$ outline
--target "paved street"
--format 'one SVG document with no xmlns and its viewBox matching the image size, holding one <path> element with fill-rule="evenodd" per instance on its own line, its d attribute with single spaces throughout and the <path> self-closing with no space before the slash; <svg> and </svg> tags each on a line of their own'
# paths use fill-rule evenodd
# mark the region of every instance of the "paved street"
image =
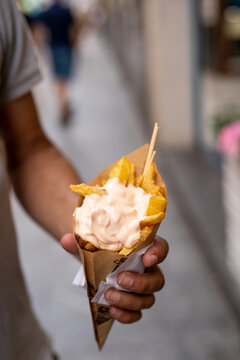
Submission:
<svg viewBox="0 0 240 360">
<path fill-rule="evenodd" d="M 100 354 L 94 340 L 85 290 L 74 287 L 71 283 L 79 265 L 77 260 L 62 250 L 58 244 L 29 219 L 13 197 L 12 201 L 18 235 L 21 261 L 34 308 L 43 326 L 52 338 L 54 347 L 63 360 L 91 360 L 95 359 L 114 360 L 124 359 L 153 360 L 238 360 L 240 356 L 240 330 L 233 313 L 218 286 L 215 275 L 209 267 L 192 238 L 192 234 L 175 201 L 173 194 L 169 191 L 169 204 L 166 218 L 160 228 L 159 234 L 167 239 L 170 245 L 170 253 L 162 268 L 166 276 L 166 284 L 164 290 L 157 295 L 154 307 L 150 310 L 146 310 L 142 320 L 136 324 L 127 326 L 115 323 Z M 43 126 L 51 138 L 74 164 L 85 182 L 89 181 L 105 167 L 148 141 L 145 136 L 141 127 L 140 115 L 133 99 L 111 51 L 102 39 L 93 35 L 88 35 L 82 45 L 82 49 L 78 59 L 81 64 L 76 69 L 71 88 L 71 98 L 73 110 L 73 118 L 68 127 L 62 127 L 57 121 L 56 101 L 49 71 L 43 63 L 43 70 L 46 80 L 35 90 Z"/>
</svg>

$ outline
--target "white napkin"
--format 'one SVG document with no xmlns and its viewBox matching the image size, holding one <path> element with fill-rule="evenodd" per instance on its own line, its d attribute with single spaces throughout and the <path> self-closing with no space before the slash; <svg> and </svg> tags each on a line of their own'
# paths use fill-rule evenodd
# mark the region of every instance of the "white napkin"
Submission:
<svg viewBox="0 0 240 360">
<path fill-rule="evenodd" d="M 120 287 L 117 283 L 116 279 L 118 274 L 123 271 L 130 271 L 142 274 L 144 272 L 145 268 L 142 262 L 142 256 L 148 249 L 151 245 L 150 245 L 129 256 L 127 260 L 122 264 L 113 272 L 109 274 L 106 278 L 106 282 L 102 281 L 100 282 L 98 291 L 92 300 L 92 302 L 97 302 L 95 303 L 106 305 L 110 304 L 105 300 L 104 295 L 105 292 L 108 288 L 113 287 L 119 290 L 128 291 Z M 77 286 L 86 287 L 86 284 L 83 266 L 82 264 L 74 279 L 73 284 Z"/>
<path fill-rule="evenodd" d="M 81 264 L 79 269 L 73 280 L 72 284 L 78 286 L 85 288 L 86 288 L 86 282 L 85 278 L 84 269 L 83 265 Z"/>
</svg>

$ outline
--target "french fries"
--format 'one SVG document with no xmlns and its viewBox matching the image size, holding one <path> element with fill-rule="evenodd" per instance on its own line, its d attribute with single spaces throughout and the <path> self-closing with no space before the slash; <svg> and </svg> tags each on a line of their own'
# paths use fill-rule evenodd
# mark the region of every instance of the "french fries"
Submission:
<svg viewBox="0 0 240 360">
<path fill-rule="evenodd" d="M 122 157 L 112 169 L 109 175 L 109 179 L 117 177 L 118 179 L 126 185 L 133 177 L 134 180 L 135 166 L 130 163 L 127 159 L 126 157 Z"/>
<path fill-rule="evenodd" d="M 135 183 L 135 165 L 133 164 L 131 164 L 131 166 L 127 181 L 127 185 L 131 184 L 134 185 Z"/>
<path fill-rule="evenodd" d="M 84 245 L 84 249 L 92 252 L 95 252 L 97 249 L 92 243 L 88 242 Z"/>
<path fill-rule="evenodd" d="M 137 187 L 141 187 L 142 185 L 143 180 L 144 176 L 145 175 L 141 174 L 137 176 L 135 180 L 135 186 Z"/>
<path fill-rule="evenodd" d="M 116 177 L 127 186 L 131 184 L 137 187 L 141 187 L 143 190 L 152 195 L 150 199 L 146 214 L 143 220 L 140 221 L 140 241 L 131 248 L 124 248 L 118 252 L 122 255 L 128 255 L 143 242 L 146 240 L 151 233 L 154 225 L 160 223 L 165 216 L 165 212 L 167 204 L 165 188 L 162 188 L 156 184 L 156 177 L 157 175 L 156 166 L 153 162 L 149 167 L 144 175 L 142 174 L 135 176 L 135 165 L 130 163 L 126 157 L 122 157 L 111 170 L 109 176 L 109 180 Z M 76 192 L 82 196 L 86 196 L 96 194 L 100 196 L 107 195 L 107 191 L 103 188 L 96 186 L 91 186 L 84 184 L 78 185 L 70 185 L 71 190 Z M 95 246 L 90 243 L 86 243 L 81 245 L 86 250 L 93 252 L 97 250 Z M 102 186 L 106 185 L 107 179 L 101 181 Z"/>
<path fill-rule="evenodd" d="M 70 185 L 70 189 L 75 192 L 84 197 L 88 195 L 96 194 L 100 196 L 107 195 L 107 193 L 105 189 L 102 189 L 96 186 L 91 186 L 84 184 L 80 184 L 78 185 Z"/>
<path fill-rule="evenodd" d="M 165 212 L 167 204 L 167 200 L 165 199 L 161 193 L 159 195 L 155 195 L 150 198 L 149 203 L 147 210 L 147 216 L 154 215 L 158 213 Z"/>
<path fill-rule="evenodd" d="M 163 212 L 159 212 L 161 213 L 158 213 L 154 215 L 146 216 L 141 222 L 140 220 L 140 224 L 141 228 L 144 228 L 146 226 L 153 225 L 161 222 L 165 216 L 165 213 Z"/>
<path fill-rule="evenodd" d="M 153 162 L 149 167 L 146 173 L 143 177 L 142 183 L 141 186 L 146 192 L 151 194 L 153 195 L 157 195 L 161 194 L 160 188 L 156 183 L 155 178 L 156 180 L 156 166 Z"/>
<path fill-rule="evenodd" d="M 123 248 L 119 253 L 119 254 L 124 255 L 128 255 L 143 242 L 147 239 L 150 234 L 152 230 L 152 227 L 145 226 L 142 230 L 141 228 L 140 238 L 139 242 L 135 244 L 132 248 Z"/>
</svg>

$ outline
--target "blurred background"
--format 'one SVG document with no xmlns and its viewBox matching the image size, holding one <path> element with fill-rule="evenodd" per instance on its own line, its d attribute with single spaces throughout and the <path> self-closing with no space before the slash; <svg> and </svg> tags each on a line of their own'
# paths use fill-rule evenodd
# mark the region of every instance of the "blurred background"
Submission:
<svg viewBox="0 0 240 360">
<path fill-rule="evenodd" d="M 139 323 L 128 326 L 115 324 L 101 353 L 94 342 L 89 310 L 85 291 L 70 284 L 80 264 L 66 253 L 41 229 L 29 219 L 12 195 L 12 202 L 18 235 L 21 260 L 34 307 L 40 321 L 51 337 L 56 350 L 63 359 L 127 359 L 206 360 L 223 359 L 234 360 L 240 357 L 240 121 L 240 1 L 213 0 L 73 0 L 63 3 L 71 10 L 71 18 L 65 28 L 57 24 L 56 14 L 50 19 L 49 10 L 53 2 L 45 0 L 19 0 L 18 5 L 29 25 L 37 49 L 43 80 L 34 91 L 42 124 L 51 139 L 73 163 L 81 175 L 84 182 L 88 182 L 104 168 L 121 157 L 148 142 L 155 122 L 159 124 L 156 162 L 168 188 L 169 205 L 166 217 L 158 232 L 169 241 L 170 249 L 169 256 L 162 266 L 166 279 L 166 286 L 156 297 L 156 303 L 152 310 L 147 310 Z M 63 47 L 60 53 L 55 48 L 59 44 Z M 71 34 L 71 41 L 66 39 L 66 32 Z"/>
</svg>

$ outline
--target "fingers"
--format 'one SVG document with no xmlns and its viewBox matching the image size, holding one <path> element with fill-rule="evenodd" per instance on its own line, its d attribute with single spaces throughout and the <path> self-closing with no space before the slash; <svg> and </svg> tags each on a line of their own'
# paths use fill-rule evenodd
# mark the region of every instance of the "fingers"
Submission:
<svg viewBox="0 0 240 360">
<path fill-rule="evenodd" d="M 143 263 L 149 269 L 143 274 L 139 274 L 126 271 L 118 274 L 117 281 L 120 286 L 132 292 L 130 293 L 121 291 L 111 288 L 106 291 L 105 296 L 106 299 L 110 305 L 110 313 L 112 317 L 122 323 L 131 323 L 137 321 L 141 318 L 141 310 L 149 308 L 154 304 L 155 299 L 153 293 L 160 290 L 164 285 L 165 282 L 163 274 L 156 264 L 164 260 L 168 252 L 168 244 L 163 238 L 156 237 L 155 243 L 152 245 L 143 257 Z"/>
<path fill-rule="evenodd" d="M 150 270 L 150 271 L 143 274 L 139 274 L 132 272 L 128 272 L 126 271 L 119 274 L 117 278 L 117 281 L 120 286 L 135 293 L 140 294 L 153 294 L 151 293 L 161 290 L 164 285 L 165 281 L 164 276 L 161 271 L 157 266 L 155 266 L 148 270 Z"/>
<path fill-rule="evenodd" d="M 110 309 L 110 315 L 116 320 L 124 324 L 127 324 L 135 322 L 141 319 L 142 315 L 140 311 L 127 311 L 114 306 L 111 306 Z"/>
<path fill-rule="evenodd" d="M 106 291 L 104 295 L 109 304 L 113 305 L 122 309 L 134 311 L 139 311 L 143 309 L 147 309 L 151 307 L 154 303 L 155 299 L 153 294 L 149 295 L 139 295 L 125 292 L 117 290 L 113 288 L 111 288 Z"/>
<path fill-rule="evenodd" d="M 145 267 L 149 267 L 155 265 L 162 262 L 166 257 L 169 249 L 168 244 L 165 239 L 161 238 L 158 236 L 157 235 L 154 243 L 146 252 L 143 256 L 142 259 L 143 263 Z"/>
<path fill-rule="evenodd" d="M 60 241 L 63 248 L 68 252 L 75 255 L 78 255 L 78 251 L 75 238 L 73 234 L 69 233 L 67 233 L 62 237 Z"/>
</svg>

